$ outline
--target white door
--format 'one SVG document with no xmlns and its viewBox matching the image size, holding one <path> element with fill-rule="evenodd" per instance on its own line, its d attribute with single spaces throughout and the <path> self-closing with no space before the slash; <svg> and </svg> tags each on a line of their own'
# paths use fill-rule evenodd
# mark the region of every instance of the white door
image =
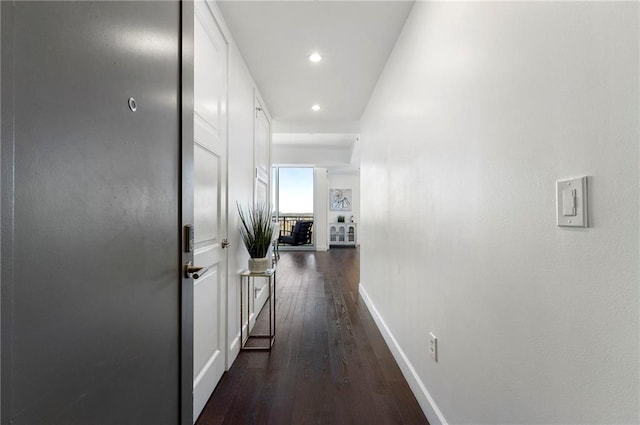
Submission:
<svg viewBox="0 0 640 425">
<path fill-rule="evenodd" d="M 269 188 L 270 170 L 271 166 L 270 161 L 270 139 L 271 135 L 270 122 L 264 110 L 263 104 L 257 96 L 255 99 L 256 112 L 255 116 L 254 155 L 255 178 L 254 191 L 254 199 L 256 204 L 265 204 L 269 203 Z M 250 329 L 254 325 L 257 317 L 268 298 L 268 279 L 252 279 L 252 282 L 255 286 L 253 292 L 254 299 L 252 305 L 252 311 L 250 317 Z"/>
<path fill-rule="evenodd" d="M 227 260 L 223 242 L 227 236 L 226 198 L 227 154 L 226 115 L 227 93 L 227 43 L 220 32 L 210 11 L 204 2 L 196 2 L 194 30 L 194 138 L 194 218 L 195 242 L 194 265 L 210 267 L 200 279 L 194 279 L 194 380 L 193 384 L 194 398 L 193 421 L 195 422 L 225 370 L 226 358 L 226 308 Z"/>
<path fill-rule="evenodd" d="M 269 202 L 269 195 L 270 159 L 270 123 L 260 99 L 256 98 L 255 132 L 254 153 L 255 178 L 254 199 L 257 204 Z"/>
</svg>

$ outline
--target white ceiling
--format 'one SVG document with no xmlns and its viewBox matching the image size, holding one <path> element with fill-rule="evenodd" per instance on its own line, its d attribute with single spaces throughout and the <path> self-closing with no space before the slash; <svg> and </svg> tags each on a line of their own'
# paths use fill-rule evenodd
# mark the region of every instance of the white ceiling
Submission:
<svg viewBox="0 0 640 425">
<path fill-rule="evenodd" d="M 296 133 L 289 138 L 279 139 L 284 145 L 297 138 L 307 144 L 312 140 L 322 143 L 322 136 L 300 137 L 306 133 L 331 133 L 326 143 L 341 144 L 348 138 L 352 144 L 358 124 L 381 72 L 413 4 L 411 1 L 218 1 L 219 7 L 273 118 L 274 133 Z M 315 65 L 307 57 L 316 50 L 324 59 Z M 313 112 L 310 107 L 317 102 L 322 108 L 321 112 Z"/>
</svg>

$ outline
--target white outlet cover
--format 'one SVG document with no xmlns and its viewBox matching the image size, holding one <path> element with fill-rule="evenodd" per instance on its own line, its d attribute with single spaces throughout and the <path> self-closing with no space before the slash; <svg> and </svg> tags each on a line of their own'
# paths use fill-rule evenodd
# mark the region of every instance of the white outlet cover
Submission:
<svg viewBox="0 0 640 425">
<path fill-rule="evenodd" d="M 429 348 L 430 354 L 433 360 L 436 362 L 438 361 L 437 337 L 432 333 L 430 331 L 429 336 L 430 339 L 429 344 Z"/>
<path fill-rule="evenodd" d="M 588 227 L 588 197 L 587 176 L 577 178 L 562 180 L 556 182 L 556 199 L 557 203 L 556 208 L 557 226 L 564 227 Z"/>
</svg>

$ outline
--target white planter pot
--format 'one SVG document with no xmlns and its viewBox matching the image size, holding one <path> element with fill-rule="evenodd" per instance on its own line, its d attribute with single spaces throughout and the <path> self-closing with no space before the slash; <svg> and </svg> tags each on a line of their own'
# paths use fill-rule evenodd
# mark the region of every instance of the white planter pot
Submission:
<svg viewBox="0 0 640 425">
<path fill-rule="evenodd" d="M 248 267 L 250 272 L 257 273 L 261 273 L 266 271 L 270 267 L 271 262 L 269 257 L 265 257 L 263 258 L 249 258 L 248 263 Z"/>
</svg>

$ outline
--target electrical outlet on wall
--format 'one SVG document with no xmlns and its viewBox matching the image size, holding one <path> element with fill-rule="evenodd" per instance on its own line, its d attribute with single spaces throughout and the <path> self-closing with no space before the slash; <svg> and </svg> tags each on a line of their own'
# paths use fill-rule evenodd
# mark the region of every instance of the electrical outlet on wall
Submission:
<svg viewBox="0 0 640 425">
<path fill-rule="evenodd" d="M 430 331 L 429 336 L 429 349 L 431 358 L 436 362 L 438 361 L 437 337 L 432 333 Z"/>
</svg>

